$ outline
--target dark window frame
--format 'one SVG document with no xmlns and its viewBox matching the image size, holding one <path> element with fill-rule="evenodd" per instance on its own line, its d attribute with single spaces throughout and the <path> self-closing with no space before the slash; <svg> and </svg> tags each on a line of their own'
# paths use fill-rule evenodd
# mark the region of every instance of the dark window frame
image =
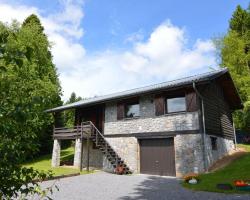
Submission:
<svg viewBox="0 0 250 200">
<path fill-rule="evenodd" d="M 139 118 L 141 116 L 140 113 L 140 104 L 139 100 L 135 100 L 137 101 L 130 101 L 125 103 L 124 106 L 124 118 L 127 119 Z M 128 116 L 127 113 L 128 112 L 127 107 L 129 106 L 133 106 L 134 105 L 138 105 L 138 115 L 132 116 Z"/>
<path fill-rule="evenodd" d="M 211 146 L 212 150 L 218 150 L 218 148 L 217 137 L 213 137 L 211 136 L 210 138 L 211 142 Z"/>
<path fill-rule="evenodd" d="M 175 96 L 169 96 L 165 98 L 165 114 L 172 114 L 179 113 L 183 113 L 187 112 L 187 103 L 186 96 L 184 95 L 177 95 Z M 184 110 L 169 112 L 168 107 L 168 100 L 171 99 L 176 99 L 178 98 L 183 98 L 184 100 L 185 110 Z"/>
</svg>

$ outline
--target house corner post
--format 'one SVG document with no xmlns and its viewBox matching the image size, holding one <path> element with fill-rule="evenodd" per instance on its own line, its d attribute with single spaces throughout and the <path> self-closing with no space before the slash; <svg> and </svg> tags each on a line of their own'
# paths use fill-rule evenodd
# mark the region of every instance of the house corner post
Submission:
<svg viewBox="0 0 250 200">
<path fill-rule="evenodd" d="M 52 167 L 59 167 L 60 165 L 60 157 L 61 145 L 61 141 L 57 139 L 54 139 L 53 149 L 52 156 L 52 164 L 51 162 Z"/>
<path fill-rule="evenodd" d="M 82 142 L 81 138 L 77 138 L 75 141 L 75 145 L 74 160 L 74 167 L 80 168 L 81 166 L 81 156 Z"/>
</svg>

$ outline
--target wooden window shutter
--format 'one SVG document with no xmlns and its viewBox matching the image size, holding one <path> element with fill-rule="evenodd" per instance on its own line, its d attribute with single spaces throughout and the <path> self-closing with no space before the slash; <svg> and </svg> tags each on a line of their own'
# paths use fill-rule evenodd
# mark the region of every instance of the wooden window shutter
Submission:
<svg viewBox="0 0 250 200">
<path fill-rule="evenodd" d="M 117 106 L 117 120 L 120 120 L 124 118 L 124 103 L 118 103 Z"/>
<path fill-rule="evenodd" d="M 197 106 L 197 97 L 195 92 L 190 92 L 186 93 L 186 102 L 187 112 L 190 112 L 197 111 L 198 107 Z"/>
<path fill-rule="evenodd" d="M 155 97 L 155 115 L 157 116 L 164 115 L 165 111 L 165 98 L 161 96 L 157 96 L 159 97 Z"/>
</svg>

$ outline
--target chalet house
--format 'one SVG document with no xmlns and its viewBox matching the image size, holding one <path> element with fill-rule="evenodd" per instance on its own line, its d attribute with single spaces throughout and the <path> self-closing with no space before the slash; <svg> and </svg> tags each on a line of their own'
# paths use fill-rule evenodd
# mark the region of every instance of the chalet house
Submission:
<svg viewBox="0 0 250 200">
<path fill-rule="evenodd" d="M 56 166 L 60 165 L 60 148 L 61 140 L 70 139 L 75 141 L 74 167 L 94 167 L 113 172 L 118 169 L 124 173 L 141 173 L 158 175 L 175 176 L 179 177 L 190 172 L 204 172 L 217 160 L 227 154 L 235 148 L 235 137 L 232 113 L 234 110 L 242 108 L 242 103 L 229 72 L 226 68 L 207 73 L 149 86 L 84 100 L 74 103 L 50 109 L 46 112 L 54 113 L 54 117 L 59 112 L 70 109 L 75 109 L 75 127 L 70 128 L 64 128 L 56 127 L 53 134 L 54 142 L 54 146 L 52 158 L 52 166 Z"/>
</svg>

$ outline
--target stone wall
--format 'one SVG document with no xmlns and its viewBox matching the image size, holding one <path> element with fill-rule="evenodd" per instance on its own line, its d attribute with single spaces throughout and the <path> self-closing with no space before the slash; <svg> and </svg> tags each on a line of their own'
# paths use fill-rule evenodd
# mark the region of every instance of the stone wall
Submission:
<svg viewBox="0 0 250 200">
<path fill-rule="evenodd" d="M 93 142 L 90 141 L 90 146 L 89 159 L 89 163 L 90 167 L 95 168 L 102 168 L 103 166 L 103 156 L 102 152 L 98 149 L 93 149 Z M 83 167 L 84 169 L 87 165 L 87 142 L 85 139 L 83 142 L 83 157 L 82 155 L 83 163 Z"/>
<path fill-rule="evenodd" d="M 167 114 L 163 116 L 155 116 L 155 112 L 154 101 L 152 96 L 144 96 L 140 98 L 140 117 L 138 118 L 129 119 L 117 120 L 117 106 L 116 102 L 106 104 L 105 112 L 104 135 L 111 134 L 126 134 L 131 133 L 152 132 L 157 132 L 185 130 L 198 130 L 199 128 L 198 112 L 179 113 L 173 114 Z"/>
<path fill-rule="evenodd" d="M 190 113 L 183 113 L 168 115 L 157 117 L 130 119 L 118 120 L 120 121 L 106 122 L 104 124 L 104 133 L 105 135 L 110 134 L 126 134 L 131 133 L 152 132 L 162 132 L 186 130 L 198 130 L 199 128 L 198 117 L 198 113 L 197 112 L 194 112 Z"/>
<path fill-rule="evenodd" d="M 102 152 L 98 149 L 94 149 L 93 147 L 93 143 L 94 142 L 90 141 L 89 164 L 90 167 L 92 168 L 96 168 L 98 169 L 103 167 L 103 156 Z M 75 146 L 74 164 L 75 167 L 80 167 L 81 151 L 81 143 L 80 139 L 76 139 Z M 83 142 L 83 153 L 82 155 L 83 167 L 84 169 L 87 165 L 87 142 L 85 139 Z"/>
<path fill-rule="evenodd" d="M 229 139 L 224 138 L 216 136 L 212 136 L 213 137 L 217 138 L 217 150 L 212 150 L 211 136 L 207 135 L 206 138 L 206 145 L 208 157 L 208 163 L 210 167 L 215 161 L 216 161 L 226 155 L 230 154 L 234 149 L 235 148 L 234 141 Z"/>
<path fill-rule="evenodd" d="M 138 146 L 137 139 L 134 137 L 120 137 L 116 138 L 105 138 L 118 154 L 125 162 L 133 172 L 138 172 L 138 164 L 139 160 L 138 153 Z M 110 170 L 110 167 L 108 161 L 104 162 L 104 169 L 106 169 Z"/>
<path fill-rule="evenodd" d="M 204 171 L 203 149 L 202 140 L 202 135 L 200 134 L 186 134 L 184 135 L 178 135 L 174 138 L 175 152 L 176 173 L 176 177 L 180 177 L 187 173 L 192 172 L 198 173 Z"/>
<path fill-rule="evenodd" d="M 54 167 L 59 167 L 60 165 L 60 157 L 61 145 L 61 141 L 56 139 L 54 141 L 53 148 L 51 166 Z"/>
</svg>

